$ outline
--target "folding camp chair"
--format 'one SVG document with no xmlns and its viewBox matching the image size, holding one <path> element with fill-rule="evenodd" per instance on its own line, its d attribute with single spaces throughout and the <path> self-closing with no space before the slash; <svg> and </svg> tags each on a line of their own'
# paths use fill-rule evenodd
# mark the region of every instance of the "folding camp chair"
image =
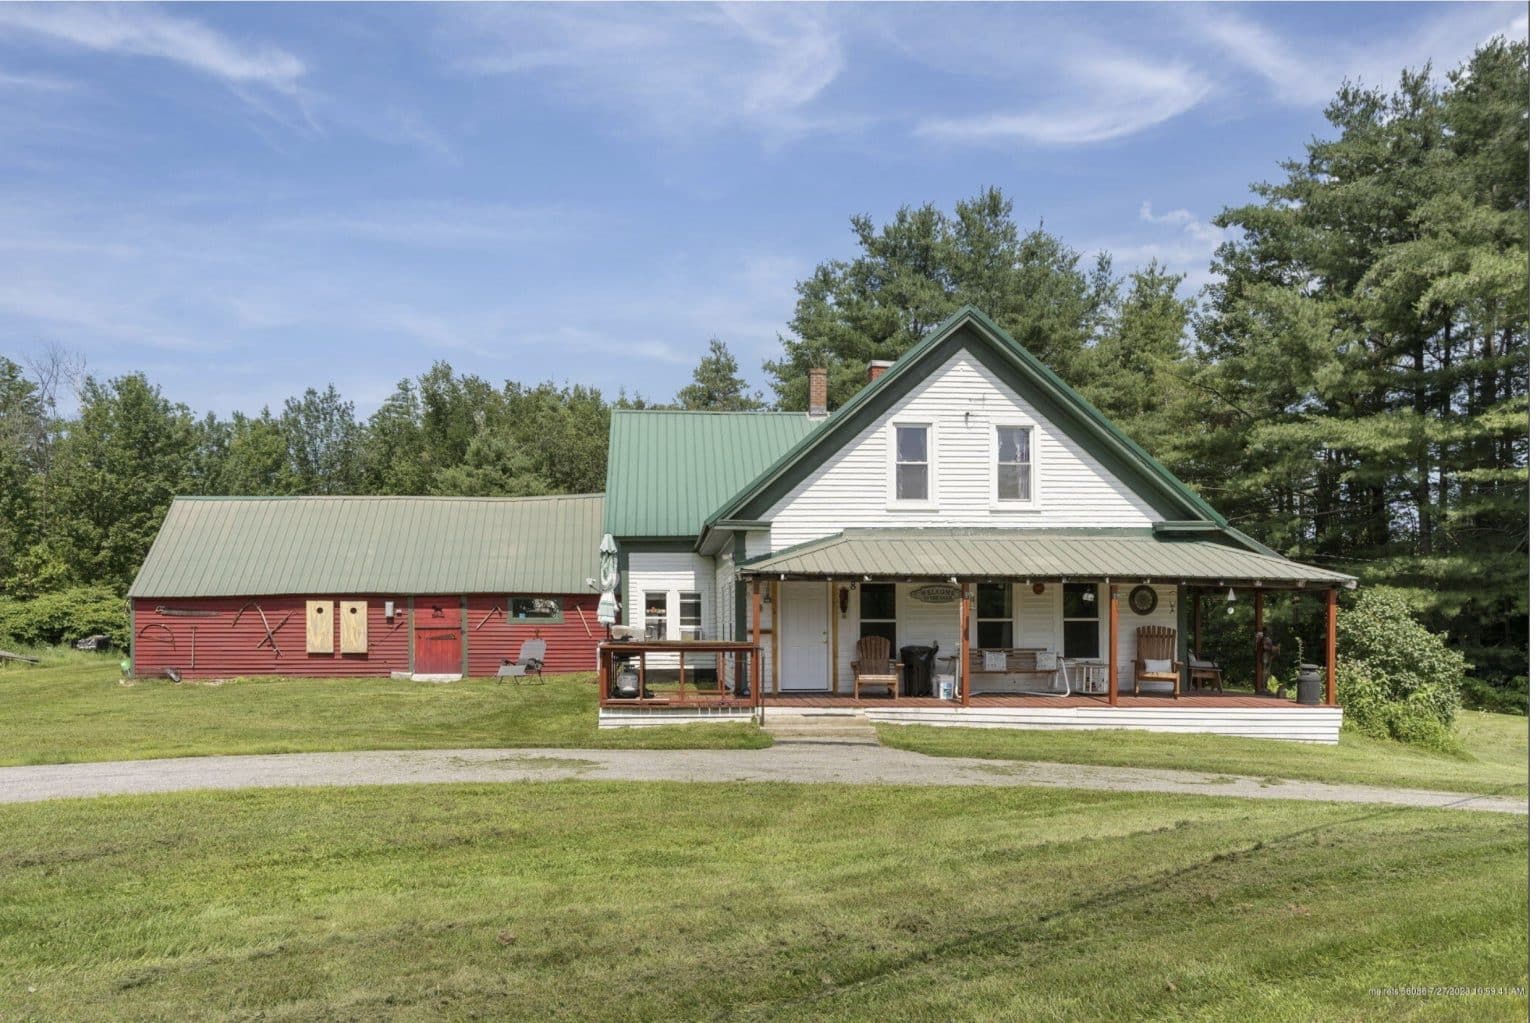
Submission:
<svg viewBox="0 0 1536 1023">
<path fill-rule="evenodd" d="M 504 677 L 522 677 L 537 676 L 542 683 L 542 666 L 546 655 L 547 643 L 541 638 L 534 638 L 523 641 L 517 661 L 504 659 L 497 675 Z"/>
</svg>

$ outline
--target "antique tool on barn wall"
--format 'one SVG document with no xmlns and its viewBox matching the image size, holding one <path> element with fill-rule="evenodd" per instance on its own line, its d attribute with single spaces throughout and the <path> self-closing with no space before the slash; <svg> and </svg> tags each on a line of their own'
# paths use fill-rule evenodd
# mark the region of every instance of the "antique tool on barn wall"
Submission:
<svg viewBox="0 0 1536 1023">
<path fill-rule="evenodd" d="M 159 629 L 164 631 L 169 639 L 173 649 L 176 649 L 175 635 L 168 626 L 161 623 L 148 623 L 140 628 L 136 634 L 140 639 L 150 629 Z"/>
<path fill-rule="evenodd" d="M 270 643 L 276 656 L 281 657 L 282 652 L 275 639 L 274 630 L 259 603 L 253 600 L 248 602 L 238 610 L 231 627 L 237 626 L 241 617 L 247 609 L 255 609 L 261 619 L 265 633 L 265 638 L 257 643 L 257 650 Z M 279 623 L 276 629 L 280 629 L 293 616 L 291 610 Z"/>
<path fill-rule="evenodd" d="M 155 613 L 162 616 L 171 617 L 204 618 L 218 617 L 221 612 L 213 610 L 178 608 L 171 608 L 158 604 L 155 608 Z"/>
<path fill-rule="evenodd" d="M 478 631 L 484 625 L 494 616 L 499 613 L 505 615 L 505 611 L 499 606 L 493 606 L 473 629 L 472 631 Z"/>
</svg>

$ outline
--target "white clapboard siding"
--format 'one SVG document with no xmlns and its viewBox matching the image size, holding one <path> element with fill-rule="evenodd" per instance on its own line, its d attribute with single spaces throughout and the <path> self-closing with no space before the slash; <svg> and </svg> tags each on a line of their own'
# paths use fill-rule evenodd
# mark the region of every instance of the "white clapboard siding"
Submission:
<svg viewBox="0 0 1536 1023">
<path fill-rule="evenodd" d="M 763 516 L 772 522 L 771 545 L 775 551 L 851 527 L 1145 527 L 1160 518 L 1140 497 L 969 354 L 960 351 L 882 416 L 816 469 Z M 931 421 L 930 448 L 935 467 L 933 507 L 917 510 L 889 508 L 889 430 L 895 421 Z M 1039 494 L 1032 510 L 992 509 L 995 424 L 1026 422 L 1035 425 Z"/>
<path fill-rule="evenodd" d="M 1120 691 L 1131 692 L 1136 652 L 1136 629 L 1145 626 L 1177 627 L 1177 594 L 1175 586 L 1153 586 L 1159 597 L 1156 609 L 1149 615 L 1138 615 L 1130 609 L 1128 602 L 1131 585 L 1122 584 L 1118 587 L 1119 625 L 1117 644 L 1118 679 Z M 1143 689 L 1144 693 L 1167 693 L 1170 687 L 1161 683 L 1150 683 Z M 1175 657 L 1177 657 L 1177 638 L 1175 644 Z"/>
<path fill-rule="evenodd" d="M 1130 729 L 1176 733 L 1195 733 L 1337 744 L 1343 711 L 1335 707 L 1300 708 L 1295 706 L 1214 708 L 1039 707 L 1023 708 L 989 707 L 880 707 L 873 703 L 860 710 L 870 722 L 962 727 L 1062 730 Z"/>
<path fill-rule="evenodd" d="M 628 577 L 625 586 L 628 624 L 643 631 L 645 622 L 644 593 L 649 592 L 667 593 L 668 623 L 668 639 L 677 639 L 679 593 L 697 591 L 701 596 L 701 627 L 706 638 L 716 635 L 714 609 L 716 602 L 716 566 L 712 559 L 685 552 L 637 552 L 630 555 Z M 655 655 L 647 657 L 647 664 L 660 668 L 676 668 L 676 655 Z"/>
</svg>

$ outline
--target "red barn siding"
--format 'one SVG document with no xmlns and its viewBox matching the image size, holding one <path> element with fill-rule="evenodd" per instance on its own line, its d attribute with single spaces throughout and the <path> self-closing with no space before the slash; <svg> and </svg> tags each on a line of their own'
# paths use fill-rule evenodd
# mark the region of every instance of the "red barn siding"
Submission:
<svg viewBox="0 0 1536 1023">
<path fill-rule="evenodd" d="M 469 674 L 473 676 L 494 675 L 504 658 L 515 659 L 523 641 L 537 636 L 547 643 L 545 670 L 550 673 L 595 671 L 597 645 L 604 638 L 604 630 L 596 619 L 598 597 L 594 594 L 561 596 L 564 615 L 563 622 L 533 624 L 508 621 L 505 615 L 507 595 L 471 595 L 468 599 Z"/>
<path fill-rule="evenodd" d="M 188 677 L 221 677 L 283 674 L 317 676 L 382 676 L 409 669 L 409 624 L 404 596 L 340 595 L 254 597 L 274 630 L 280 654 L 267 643 L 257 648 L 266 636 L 260 615 L 253 606 L 234 619 L 248 598 L 136 599 L 133 606 L 134 668 L 139 675 L 156 675 L 167 667 L 175 667 Z M 336 615 L 332 654 L 306 654 L 305 600 L 366 600 L 368 604 L 368 654 L 340 654 L 340 614 Z M 215 617 L 183 617 L 159 614 L 155 608 L 215 611 Z M 397 612 L 393 623 L 384 618 L 383 600 L 394 599 Z M 196 627 L 194 666 L 192 628 Z"/>
<path fill-rule="evenodd" d="M 169 666 L 192 678 L 274 675 L 369 677 L 409 670 L 412 629 L 406 596 L 334 594 L 254 598 L 273 627 L 281 654 L 268 645 L 257 646 L 266 637 L 260 616 L 252 606 L 234 624 L 237 613 L 249 598 L 141 598 L 133 601 L 134 671 L 141 675 L 156 675 Z M 564 622 L 537 626 L 505 621 L 506 595 L 469 595 L 464 627 L 469 646 L 469 675 L 494 675 L 504 657 L 515 658 L 523 640 L 537 634 L 547 642 L 546 670 L 553 672 L 594 671 L 596 646 L 604 632 L 596 620 L 597 595 L 563 595 Z M 340 654 L 340 613 L 336 617 L 332 654 L 308 654 L 305 650 L 305 600 L 365 600 L 368 604 L 368 654 Z M 217 612 L 213 617 L 182 617 L 157 613 L 157 607 Z M 384 618 L 383 601 L 394 600 L 396 613 L 393 623 Z M 486 614 L 495 607 L 502 610 L 486 621 Z M 192 628 L 196 629 L 194 665 Z"/>
</svg>

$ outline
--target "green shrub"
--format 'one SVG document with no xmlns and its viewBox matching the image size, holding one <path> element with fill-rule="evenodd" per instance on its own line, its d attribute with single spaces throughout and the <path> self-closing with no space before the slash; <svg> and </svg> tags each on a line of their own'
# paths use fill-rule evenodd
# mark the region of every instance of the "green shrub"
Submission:
<svg viewBox="0 0 1536 1023">
<path fill-rule="evenodd" d="M 37 646 L 71 642 L 95 634 L 110 635 L 117 649 L 127 649 L 129 637 L 129 627 L 126 600 L 108 589 L 97 587 L 81 587 L 44 594 L 29 600 L 0 598 L 0 637 L 16 645 Z"/>
<path fill-rule="evenodd" d="M 1391 739 L 1442 752 L 1456 752 L 1459 748 L 1452 726 L 1460 706 L 1467 665 L 1462 655 L 1446 646 L 1444 636 L 1429 632 L 1413 618 L 1408 602 L 1394 591 L 1377 589 L 1362 591 L 1352 607 L 1339 613 L 1338 697 L 1346 719 L 1357 731 L 1376 738 Z"/>
<path fill-rule="evenodd" d="M 1463 702 L 1469 708 L 1491 712 L 1529 716 L 1529 679 L 1523 678 L 1511 678 L 1506 686 L 1496 686 L 1480 679 L 1470 678 L 1463 681 L 1462 690 Z"/>
</svg>

